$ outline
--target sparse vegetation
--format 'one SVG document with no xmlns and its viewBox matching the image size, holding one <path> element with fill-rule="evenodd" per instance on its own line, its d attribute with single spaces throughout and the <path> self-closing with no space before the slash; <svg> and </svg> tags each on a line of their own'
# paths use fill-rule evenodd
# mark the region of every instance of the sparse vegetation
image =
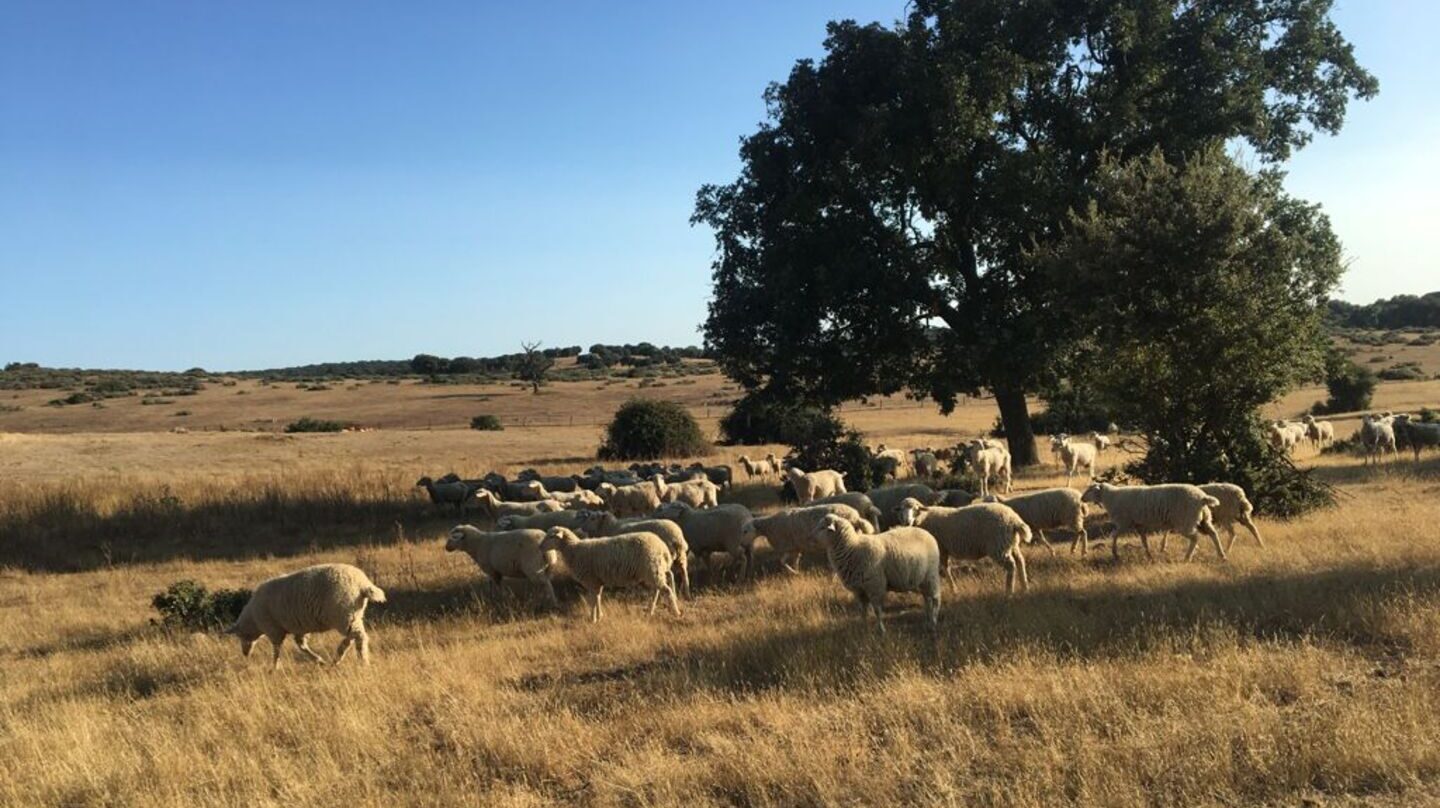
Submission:
<svg viewBox="0 0 1440 808">
<path fill-rule="evenodd" d="M 306 416 L 285 426 L 285 433 L 331 433 L 344 431 L 354 425 L 342 421 L 317 419 Z"/>
<path fill-rule="evenodd" d="M 251 594 L 250 590 L 243 589 L 210 591 L 204 586 L 192 580 L 183 580 L 172 584 L 152 598 L 152 606 L 160 615 L 159 625 L 169 628 L 178 628 L 196 631 L 221 631 L 236 620 Z"/>
<path fill-rule="evenodd" d="M 472 430 L 487 431 L 501 431 L 505 428 L 498 417 L 492 414 L 482 414 L 474 416 L 471 420 L 470 425 Z"/>
</svg>

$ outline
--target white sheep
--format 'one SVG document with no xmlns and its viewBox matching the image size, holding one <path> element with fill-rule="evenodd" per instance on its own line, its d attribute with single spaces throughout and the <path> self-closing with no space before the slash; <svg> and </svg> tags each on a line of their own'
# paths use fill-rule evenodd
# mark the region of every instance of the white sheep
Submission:
<svg viewBox="0 0 1440 808">
<path fill-rule="evenodd" d="M 1084 502 L 1103 506 L 1112 520 L 1110 531 L 1113 558 L 1118 558 L 1118 535 L 1133 529 L 1138 533 L 1148 557 L 1153 558 L 1148 541 L 1149 532 L 1172 530 L 1191 540 L 1184 559 L 1191 560 L 1198 546 L 1199 534 L 1209 535 L 1222 561 L 1227 557 L 1212 522 L 1211 508 L 1219 506 L 1219 500 L 1196 486 L 1187 484 L 1138 485 L 1121 487 L 1105 483 L 1092 483 L 1082 496 Z"/>
<path fill-rule="evenodd" d="M 683 596 L 688 599 L 691 595 L 688 568 L 689 547 L 682 530 L 673 520 L 654 518 L 616 519 L 613 514 L 602 511 L 584 511 L 578 526 L 571 529 L 589 536 L 611 536 L 623 533 L 640 532 L 652 533 L 661 539 L 670 551 L 674 561 L 674 574 Z"/>
<path fill-rule="evenodd" d="M 758 537 L 765 537 L 773 550 L 780 556 L 782 566 L 789 572 L 798 573 L 801 560 L 805 552 L 821 552 L 824 548 L 813 542 L 813 536 L 821 521 L 830 516 L 836 516 L 851 522 L 860 533 L 874 533 L 874 527 L 853 507 L 840 503 L 825 504 L 815 504 L 781 511 L 767 516 L 752 518 L 744 528 L 746 541 L 752 543 Z"/>
<path fill-rule="evenodd" d="M 1396 437 L 1403 437 L 1408 445 L 1413 450 L 1415 461 L 1419 463 L 1421 450 L 1425 448 L 1440 448 L 1440 424 L 1422 422 L 1414 419 L 1408 413 L 1395 416 L 1393 424 Z"/>
<path fill-rule="evenodd" d="M 825 469 L 807 473 L 798 467 L 790 466 L 786 472 L 794 490 L 799 504 L 808 504 L 813 500 L 841 493 L 846 493 L 847 489 L 842 475 L 837 471 Z"/>
<path fill-rule="evenodd" d="M 662 594 L 667 594 L 673 614 L 679 616 L 681 612 L 673 582 L 671 553 L 660 538 L 653 533 L 639 532 L 583 540 L 566 527 L 554 527 L 546 533 L 541 544 L 541 550 L 557 552 L 572 576 L 593 599 L 591 622 L 598 622 L 603 615 L 603 589 L 636 586 L 655 591 L 648 613 L 653 615 Z"/>
<path fill-rule="evenodd" d="M 1024 558 L 1019 545 L 1031 542 L 1032 535 L 1030 529 L 1015 511 L 999 503 L 978 503 L 959 508 L 927 506 L 915 499 L 906 499 L 900 504 L 899 517 L 902 525 L 923 528 L 939 542 L 941 566 L 949 577 L 949 559 L 976 560 L 989 557 L 1005 569 L 1007 593 L 1013 594 L 1017 577 L 1023 590 L 1028 590 L 1028 577 Z"/>
<path fill-rule="evenodd" d="M 1307 435 L 1313 445 L 1318 449 L 1330 445 L 1334 440 L 1334 427 L 1331 422 L 1316 420 L 1313 415 L 1307 413 L 1302 420 L 1307 430 Z"/>
<path fill-rule="evenodd" d="M 810 505 L 835 504 L 843 504 L 855 509 L 865 519 L 873 526 L 874 530 L 879 530 L 883 520 L 880 510 L 867 494 L 858 492 L 847 492 L 813 500 Z"/>
<path fill-rule="evenodd" d="M 941 599 L 940 586 L 941 552 L 934 537 L 923 529 L 903 527 L 872 535 L 859 532 L 848 519 L 827 515 L 815 532 L 815 540 L 825 551 L 830 564 L 844 587 L 854 595 L 866 618 L 873 611 L 881 634 L 885 632 L 883 609 L 886 592 L 918 592 L 924 598 L 926 617 L 932 629 L 937 625 Z"/>
<path fill-rule="evenodd" d="M 880 512 L 881 518 L 876 527 L 883 530 L 898 524 L 898 507 L 905 498 L 914 498 L 927 505 L 937 504 L 941 495 L 925 484 L 915 483 L 876 487 L 866 494 Z"/>
<path fill-rule="evenodd" d="M 463 551 L 472 558 L 484 575 L 500 588 L 505 578 L 522 578 L 541 588 L 549 605 L 555 607 L 558 603 L 549 575 L 550 560 L 541 548 L 544 531 L 531 529 L 519 529 L 485 532 L 471 525 L 459 525 L 451 529 L 445 547 L 447 552 Z"/>
<path fill-rule="evenodd" d="M 1062 466 L 1066 472 L 1067 487 L 1081 468 L 1085 469 L 1088 477 L 1093 480 L 1097 455 L 1097 448 L 1091 444 L 1077 441 L 1064 435 L 1058 435 L 1052 438 L 1052 449 L 1058 456 Z"/>
<path fill-rule="evenodd" d="M 874 451 L 876 464 L 882 471 L 882 477 L 893 477 L 898 478 L 906 469 L 907 465 L 906 454 L 903 450 L 889 448 L 884 444 L 880 444 Z"/>
<path fill-rule="evenodd" d="M 308 646 L 308 634 L 334 630 L 344 635 L 335 653 L 334 665 L 343 660 L 351 644 L 356 644 L 361 662 L 369 663 L 369 645 L 363 619 L 366 606 L 371 602 L 383 603 L 386 599 L 385 593 L 371 582 L 363 571 L 352 565 L 334 563 L 317 565 L 266 580 L 257 586 L 235 622 L 224 632 L 239 637 L 243 656 L 248 657 L 260 635 L 266 636 L 272 644 L 274 653 L 273 665 L 278 669 L 282 645 L 287 635 L 293 635 L 295 646 L 318 663 L 326 661 Z"/>
<path fill-rule="evenodd" d="M 701 478 L 672 483 L 667 481 L 663 475 L 655 474 L 652 480 L 662 502 L 682 501 L 696 508 L 711 508 L 718 505 L 719 487 L 701 474 Z"/>
<path fill-rule="evenodd" d="M 927 478 L 938 476 L 941 471 L 939 459 L 932 451 L 918 449 L 912 451 L 914 465 L 916 476 Z"/>
<path fill-rule="evenodd" d="M 536 514 L 564 510 L 563 505 L 553 500 L 543 500 L 535 502 L 508 502 L 500 501 L 492 491 L 482 489 L 474 492 L 473 499 L 481 509 L 485 513 L 492 519 L 498 519 L 508 516 L 531 516 Z"/>
<path fill-rule="evenodd" d="M 1216 499 L 1218 504 L 1211 507 L 1211 522 L 1218 528 L 1224 527 L 1228 535 L 1226 546 L 1227 552 L 1232 548 L 1236 538 L 1235 524 L 1240 524 L 1247 528 L 1261 548 L 1265 546 L 1257 527 L 1252 518 L 1253 506 L 1242 487 L 1227 483 L 1211 483 L 1199 486 L 1202 491 Z M 1162 552 L 1166 541 L 1162 538 Z"/>
<path fill-rule="evenodd" d="M 743 559 L 742 576 L 748 576 L 753 558 L 753 537 L 747 537 L 744 527 L 752 517 L 748 509 L 738 504 L 726 504 L 713 508 L 700 510 L 678 501 L 660 506 L 653 514 L 654 518 L 668 519 L 680 526 L 690 549 L 708 570 L 710 553 L 726 552 L 732 561 Z"/>
<path fill-rule="evenodd" d="M 1054 554 L 1053 548 L 1045 534 L 1045 530 L 1061 529 L 1071 531 L 1073 535 L 1070 550 L 1072 555 L 1078 546 L 1083 556 L 1088 553 L 1088 537 L 1085 525 L 1087 510 L 1080 493 L 1074 489 L 1066 487 L 1048 489 L 1007 497 L 992 495 L 986 500 L 1002 503 L 1012 509 L 1029 527 L 1036 538 Z"/>
<path fill-rule="evenodd" d="M 1111 441 L 1109 437 L 1098 432 L 1091 432 L 1090 435 L 1091 440 L 1095 447 L 1097 453 L 1103 453 L 1109 448 Z"/>
<path fill-rule="evenodd" d="M 659 491 L 653 482 L 645 481 L 634 485 L 618 486 L 606 482 L 597 487 L 596 492 L 604 501 L 607 508 L 619 517 L 627 517 L 648 514 L 662 504 Z"/>
<path fill-rule="evenodd" d="M 585 510 L 604 509 L 605 501 L 592 490 L 580 489 L 574 492 L 552 492 L 551 496 L 554 501 L 560 503 L 562 507 L 568 510 Z"/>
<path fill-rule="evenodd" d="M 737 458 L 737 462 L 745 469 L 748 480 L 757 477 L 767 477 L 778 473 L 778 467 L 771 458 L 759 460 L 753 460 L 744 454 Z"/>
<path fill-rule="evenodd" d="M 1362 416 L 1362 423 L 1359 433 L 1362 444 L 1365 450 L 1365 464 L 1369 465 L 1372 461 L 1378 464 L 1384 458 L 1385 451 L 1396 454 L 1396 438 L 1392 416 L 1373 417 L 1370 413 Z"/>
<path fill-rule="evenodd" d="M 1009 493 L 1011 489 L 1011 458 L 1008 451 L 988 444 L 984 439 L 977 439 L 966 446 L 966 460 L 980 481 L 980 495 L 989 495 L 992 477 L 1001 483 L 1001 493 Z"/>
<path fill-rule="evenodd" d="M 562 510 L 526 515 L 506 515 L 496 520 L 495 529 L 501 531 L 527 529 L 544 531 L 555 526 L 564 526 L 576 530 L 583 523 L 585 511 L 562 509 Z"/>
</svg>

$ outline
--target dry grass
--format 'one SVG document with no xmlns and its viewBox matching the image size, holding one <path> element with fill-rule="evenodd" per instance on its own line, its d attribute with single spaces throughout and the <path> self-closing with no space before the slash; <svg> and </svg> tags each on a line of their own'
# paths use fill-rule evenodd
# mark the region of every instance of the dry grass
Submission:
<svg viewBox="0 0 1440 808">
<path fill-rule="evenodd" d="M 1343 491 L 1342 506 L 1289 523 L 1261 522 L 1269 547 L 1261 552 L 1241 539 L 1228 565 L 1206 548 L 1187 566 L 1173 542 L 1166 561 L 1148 564 L 1132 540 L 1114 565 L 1105 550 L 1084 561 L 1031 548 L 1032 592 L 1007 601 L 998 569 L 982 564 L 947 593 L 938 637 L 922 629 L 917 601 L 902 597 L 888 637 L 876 637 L 817 563 L 798 578 L 766 570 L 753 585 L 704 579 L 682 617 L 644 618 L 639 600 L 621 596 L 600 626 L 587 625 L 572 594 L 560 615 L 534 611 L 522 591 L 499 594 L 478 583 L 470 560 L 442 552 L 439 538 L 453 517 L 433 513 L 409 487 L 421 471 L 577 467 L 597 441 L 589 427 L 490 432 L 401 430 L 280 440 L 251 434 L 6 436 L 0 448 L 9 477 L 0 492 L 0 664 L 0 805 L 379 805 L 958 804 L 1295 804 L 1303 799 L 1433 805 L 1440 793 L 1440 460 L 1365 470 L 1351 457 L 1306 458 Z M 180 577 L 231 588 L 322 559 L 360 564 L 391 596 L 369 619 L 377 659 L 370 668 L 320 669 L 289 654 L 278 674 L 217 637 L 166 634 L 149 626 L 149 596 Z M 985 403 L 944 419 L 922 410 L 860 412 L 850 418 L 877 438 L 908 446 L 988 425 L 994 409 Z M 736 493 L 755 508 L 773 507 L 773 492 L 756 485 Z M 1024 476 L 1024 488 L 1056 483 L 1050 468 Z"/>
</svg>

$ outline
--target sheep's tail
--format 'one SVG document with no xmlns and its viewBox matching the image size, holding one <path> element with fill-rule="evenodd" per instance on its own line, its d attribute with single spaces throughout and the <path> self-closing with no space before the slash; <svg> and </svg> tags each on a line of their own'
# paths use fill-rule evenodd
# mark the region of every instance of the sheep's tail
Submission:
<svg viewBox="0 0 1440 808">
<path fill-rule="evenodd" d="M 383 590 L 372 584 L 363 593 L 364 597 L 373 602 L 378 603 L 382 603 L 386 602 L 386 596 Z"/>
<path fill-rule="evenodd" d="M 1017 526 L 1015 531 L 1020 540 L 1020 544 L 1030 544 L 1033 540 L 1032 532 L 1029 526 L 1023 522 Z"/>
<path fill-rule="evenodd" d="M 1205 496 L 1205 503 L 1208 507 L 1212 508 L 1216 508 L 1220 505 L 1220 501 L 1216 498 L 1212 496 Z"/>
</svg>

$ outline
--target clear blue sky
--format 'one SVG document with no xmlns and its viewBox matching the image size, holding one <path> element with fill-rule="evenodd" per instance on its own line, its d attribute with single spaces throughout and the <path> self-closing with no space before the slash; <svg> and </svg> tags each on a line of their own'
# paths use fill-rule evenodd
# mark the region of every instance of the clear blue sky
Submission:
<svg viewBox="0 0 1440 808">
<path fill-rule="evenodd" d="M 347 359 L 407 357 L 415 353 L 485 355 L 514 351 L 522 339 L 553 345 L 638 341 L 697 344 L 709 289 L 710 233 L 687 222 L 698 185 L 735 176 L 737 140 L 763 117 L 762 90 L 801 57 L 818 55 L 826 19 L 894 20 L 904 0 L 739 0 L 729 3 L 580 1 L 539 5 L 491 2 L 71 2 L 0 0 L 0 361 L 24 360 L 59 366 L 241 369 Z M 1305 151 L 1292 163 L 1292 190 L 1327 206 L 1354 262 L 1342 294 L 1353 301 L 1440 288 L 1437 245 L 1440 121 L 1435 32 L 1440 29 L 1440 3 L 1341 1 L 1336 16 L 1383 88 L 1377 101 L 1353 107 L 1346 132 Z"/>
</svg>

